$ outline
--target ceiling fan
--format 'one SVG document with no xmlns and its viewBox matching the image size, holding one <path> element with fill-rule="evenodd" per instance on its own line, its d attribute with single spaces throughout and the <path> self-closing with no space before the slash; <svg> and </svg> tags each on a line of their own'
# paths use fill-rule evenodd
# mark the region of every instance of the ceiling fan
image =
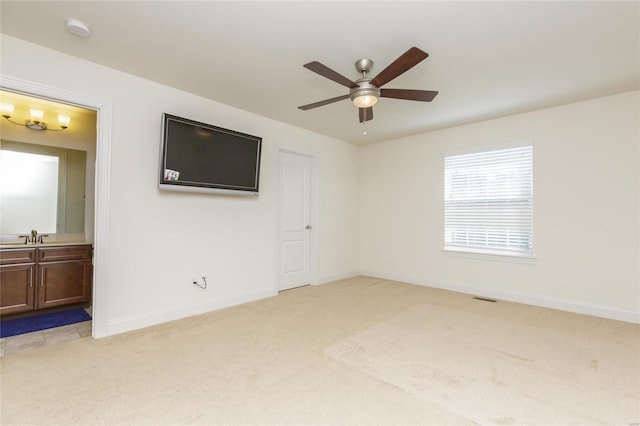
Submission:
<svg viewBox="0 0 640 426">
<path fill-rule="evenodd" d="M 316 61 L 305 64 L 304 67 L 316 73 L 350 89 L 348 94 L 297 107 L 302 110 L 307 110 L 350 98 L 359 111 L 359 121 L 363 123 L 373 119 L 373 107 L 377 102 L 379 97 L 428 102 L 432 101 L 439 92 L 432 91 L 405 89 L 386 89 L 380 88 L 384 85 L 410 69 L 428 57 L 427 53 L 416 47 L 412 47 L 403 54 L 372 79 L 367 77 L 373 65 L 373 61 L 369 59 L 360 59 L 355 64 L 356 68 L 363 76 L 355 82 Z"/>
</svg>

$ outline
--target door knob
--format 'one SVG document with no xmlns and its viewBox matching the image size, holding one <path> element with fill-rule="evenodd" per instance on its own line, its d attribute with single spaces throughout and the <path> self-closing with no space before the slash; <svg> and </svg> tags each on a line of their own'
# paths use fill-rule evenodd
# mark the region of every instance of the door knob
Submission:
<svg viewBox="0 0 640 426">
<path fill-rule="evenodd" d="M 308 230 L 309 230 L 313 227 L 310 225 L 306 225 L 305 229 Z"/>
</svg>

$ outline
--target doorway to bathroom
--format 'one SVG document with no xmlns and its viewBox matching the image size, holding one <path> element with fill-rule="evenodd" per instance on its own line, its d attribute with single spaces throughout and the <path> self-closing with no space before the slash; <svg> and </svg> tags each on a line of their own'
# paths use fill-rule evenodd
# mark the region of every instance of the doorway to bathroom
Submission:
<svg viewBox="0 0 640 426">
<path fill-rule="evenodd" d="M 107 335 L 107 300 L 109 228 L 109 203 L 111 111 L 111 102 L 60 89 L 6 76 L 0 76 L 0 90 L 29 98 L 33 100 L 50 102 L 69 108 L 74 108 L 94 116 L 93 124 L 88 126 L 92 148 L 92 158 L 87 158 L 87 180 L 92 182 L 86 186 L 87 199 L 85 217 L 85 238 L 93 244 L 93 288 L 91 301 L 92 325 L 90 334 L 94 337 L 103 337 Z M 65 131 L 47 132 L 55 135 L 64 134 L 74 126 L 83 127 L 83 118 L 74 119 Z M 8 137 L 4 130 L 2 138 Z"/>
</svg>

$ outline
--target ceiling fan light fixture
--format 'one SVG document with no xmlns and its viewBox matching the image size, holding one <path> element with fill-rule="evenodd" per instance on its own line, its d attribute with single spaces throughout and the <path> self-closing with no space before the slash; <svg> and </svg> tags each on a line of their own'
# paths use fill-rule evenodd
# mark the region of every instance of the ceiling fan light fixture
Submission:
<svg viewBox="0 0 640 426">
<path fill-rule="evenodd" d="M 368 108 L 373 106 L 377 103 L 378 99 L 374 94 L 361 94 L 352 99 L 354 105 L 359 108 Z"/>
<path fill-rule="evenodd" d="M 350 98 L 354 105 L 359 108 L 368 108 L 374 106 L 378 101 L 380 94 L 380 90 L 367 82 L 359 82 L 360 87 L 353 89 L 350 94 Z"/>
</svg>

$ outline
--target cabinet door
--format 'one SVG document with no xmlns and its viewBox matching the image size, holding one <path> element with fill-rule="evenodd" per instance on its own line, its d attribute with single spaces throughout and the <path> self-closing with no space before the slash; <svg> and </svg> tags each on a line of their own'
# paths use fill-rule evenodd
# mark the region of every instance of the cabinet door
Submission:
<svg viewBox="0 0 640 426">
<path fill-rule="evenodd" d="M 92 264 L 90 260 L 82 261 L 70 261 L 39 263 L 38 287 L 37 291 L 38 295 L 38 299 L 37 308 L 43 308 L 52 307 L 69 304 L 86 302 L 90 300 L 92 276 Z"/>
<path fill-rule="evenodd" d="M 4 265 L 0 269 L 0 315 L 31 311 L 35 308 L 34 299 L 35 289 L 34 285 L 35 277 L 35 266 L 32 262 L 31 264 Z"/>
</svg>

